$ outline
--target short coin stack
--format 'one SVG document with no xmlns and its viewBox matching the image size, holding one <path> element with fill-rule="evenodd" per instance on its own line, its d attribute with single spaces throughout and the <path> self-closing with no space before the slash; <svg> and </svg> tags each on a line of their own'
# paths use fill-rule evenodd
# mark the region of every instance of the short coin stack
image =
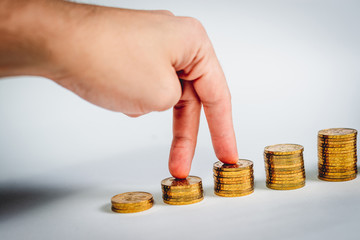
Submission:
<svg viewBox="0 0 360 240">
<path fill-rule="evenodd" d="M 303 146 L 295 144 L 279 144 L 265 147 L 264 154 L 265 165 L 266 175 L 266 183 L 267 187 L 272 189 L 279 190 L 290 190 L 300 188 L 305 185 L 305 173 L 303 157 Z"/>
<path fill-rule="evenodd" d="M 177 179 L 173 177 L 167 178 L 161 181 L 163 201 L 168 204 L 175 205 L 184 205 L 191 204 L 199 202 L 203 199 L 203 191 L 202 182 L 201 178 L 194 176 L 189 176 L 185 179 Z"/>
<path fill-rule="evenodd" d="M 119 194 L 112 197 L 111 201 L 112 205 L 112 209 L 114 212 L 123 213 L 134 213 L 144 211 L 151 208 L 153 205 L 153 201 L 154 203 L 153 197 L 150 193 L 144 192 L 127 192 L 125 193 Z"/>
<path fill-rule="evenodd" d="M 351 180 L 356 178 L 357 174 L 357 148 L 356 144 L 357 138 L 357 132 L 355 129 L 343 128 L 334 128 L 330 129 L 320 130 L 318 133 L 318 165 L 319 173 L 318 178 L 322 180 L 329 181 L 346 181 Z"/>
<path fill-rule="evenodd" d="M 216 195 L 224 197 L 238 197 L 248 195 L 254 192 L 254 188 L 253 165 L 253 161 L 243 159 L 239 159 L 239 161 L 235 164 L 225 164 L 219 161 L 214 163 L 213 167 L 214 177 L 214 191 Z"/>
</svg>

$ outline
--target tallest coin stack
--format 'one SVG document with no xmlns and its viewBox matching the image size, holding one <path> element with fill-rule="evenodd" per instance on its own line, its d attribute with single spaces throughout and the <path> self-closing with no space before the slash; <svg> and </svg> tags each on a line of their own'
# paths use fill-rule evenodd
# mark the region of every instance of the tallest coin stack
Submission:
<svg viewBox="0 0 360 240">
<path fill-rule="evenodd" d="M 355 129 L 345 128 L 332 128 L 318 131 L 318 159 L 319 179 L 327 181 L 346 181 L 355 179 L 357 175 L 357 147 L 356 143 L 357 139 L 357 132 Z"/>
</svg>

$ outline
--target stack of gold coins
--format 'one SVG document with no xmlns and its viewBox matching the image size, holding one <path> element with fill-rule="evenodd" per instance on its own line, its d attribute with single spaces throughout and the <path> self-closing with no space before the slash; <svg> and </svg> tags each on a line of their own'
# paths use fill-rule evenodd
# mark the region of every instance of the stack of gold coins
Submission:
<svg viewBox="0 0 360 240">
<path fill-rule="evenodd" d="M 279 190 L 288 190 L 300 188 L 305 185 L 305 173 L 303 157 L 303 146 L 295 144 L 279 144 L 265 147 L 264 154 L 265 165 L 266 175 L 266 183 L 267 187 L 272 189 Z"/>
<path fill-rule="evenodd" d="M 239 161 L 235 164 L 225 164 L 219 161 L 214 163 L 213 167 L 214 177 L 214 191 L 216 195 L 224 197 L 238 197 L 248 195 L 254 192 L 254 188 L 253 165 L 253 161 L 243 159 L 239 159 Z"/>
<path fill-rule="evenodd" d="M 112 197 L 111 201 L 112 205 L 112 209 L 114 212 L 123 213 L 134 213 L 144 211 L 151 208 L 153 205 L 153 201 L 154 203 L 153 197 L 150 193 L 144 192 L 127 192 L 125 193 L 119 194 Z"/>
<path fill-rule="evenodd" d="M 357 174 L 357 148 L 356 144 L 357 140 L 357 132 L 355 129 L 343 128 L 334 128 L 330 129 L 320 130 L 318 133 L 318 159 L 319 179 L 327 181 L 346 181 L 351 180 L 356 178 Z"/>
<path fill-rule="evenodd" d="M 163 201 L 168 204 L 175 205 L 184 205 L 191 204 L 199 202 L 203 200 L 203 191 L 202 182 L 201 178 L 194 176 L 189 176 L 185 179 L 177 179 L 173 177 L 167 178 L 162 180 L 161 184 L 162 188 L 162 193 Z"/>
</svg>

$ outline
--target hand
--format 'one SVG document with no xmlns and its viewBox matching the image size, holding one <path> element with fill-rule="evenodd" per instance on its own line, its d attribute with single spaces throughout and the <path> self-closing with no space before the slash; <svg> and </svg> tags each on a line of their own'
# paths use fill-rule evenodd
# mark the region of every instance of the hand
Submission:
<svg viewBox="0 0 360 240">
<path fill-rule="evenodd" d="M 15 67 L 2 68 L 0 75 L 18 75 L 22 74 L 41 75 L 47 77 L 92 103 L 111 110 L 121 112 L 134 117 L 154 111 L 162 111 L 173 107 L 173 139 L 169 159 L 169 170 L 174 177 L 185 178 L 189 173 L 197 139 L 201 106 L 203 105 L 210 131 L 213 145 L 217 158 L 225 163 L 235 163 L 238 159 L 235 136 L 233 128 L 231 108 L 231 98 L 225 78 L 210 41 L 202 25 L 196 19 L 187 17 L 177 17 L 167 11 L 145 11 L 120 9 L 58 1 L 46 1 L 36 0 L 36 7 L 26 7 L 24 16 L 31 16 L 32 25 L 26 27 L 22 32 L 24 40 L 31 39 L 31 50 L 38 48 L 30 68 L 28 62 L 19 64 Z M 19 54 L 31 51 L 25 48 L 18 50 Z M 0 58 L 0 68 L 5 65 Z M 39 39 L 45 42 L 38 45 Z M 18 21 L 16 26 L 23 26 Z"/>
</svg>

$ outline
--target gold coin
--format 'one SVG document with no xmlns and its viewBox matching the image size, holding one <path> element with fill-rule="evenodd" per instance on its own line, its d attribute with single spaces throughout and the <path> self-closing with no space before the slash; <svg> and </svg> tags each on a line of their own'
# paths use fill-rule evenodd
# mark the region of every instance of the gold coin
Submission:
<svg viewBox="0 0 360 240">
<path fill-rule="evenodd" d="M 339 170 L 335 171 L 336 170 L 328 171 L 330 170 L 324 171 L 319 169 L 318 172 L 320 175 L 327 176 L 338 176 L 336 177 L 349 175 L 356 174 L 357 172 L 357 170 L 351 170 L 343 171 Z"/>
<path fill-rule="evenodd" d="M 303 154 L 302 152 L 297 154 L 283 155 L 274 155 L 271 153 L 265 153 L 263 154 L 265 159 L 273 161 L 284 161 L 288 160 L 291 161 L 302 160 L 303 158 Z"/>
<path fill-rule="evenodd" d="M 318 138 L 317 141 L 318 145 L 342 145 L 347 146 L 356 145 L 357 143 L 357 137 L 352 137 L 354 138 L 346 138 L 338 139 L 334 139 Z"/>
<path fill-rule="evenodd" d="M 189 200 L 183 201 L 176 201 L 168 200 L 164 200 L 163 199 L 164 203 L 171 205 L 187 205 L 197 203 L 203 200 L 203 196 L 202 198 L 200 198 L 188 201 Z"/>
<path fill-rule="evenodd" d="M 350 144 L 336 143 L 338 144 L 328 143 L 320 143 L 322 142 L 318 143 L 318 148 L 320 148 L 324 149 L 328 148 L 333 149 L 331 148 L 347 149 L 355 149 L 357 148 L 357 144 L 355 142 Z"/>
<path fill-rule="evenodd" d="M 170 192 L 177 193 L 186 192 L 199 191 L 203 188 L 202 187 L 200 183 L 198 184 L 194 184 L 190 186 L 186 187 L 188 188 L 181 187 L 183 188 L 176 187 L 162 186 L 162 190 L 166 192 Z"/>
<path fill-rule="evenodd" d="M 327 158 L 349 158 L 353 157 L 353 158 L 357 157 L 357 154 L 354 152 L 350 153 L 346 153 L 344 154 L 338 153 L 318 153 L 318 157 Z"/>
<path fill-rule="evenodd" d="M 163 195 L 163 200 L 172 201 L 191 201 L 196 199 L 203 198 L 203 194 L 202 193 L 197 195 L 182 196 L 172 197 L 174 196 Z"/>
<path fill-rule="evenodd" d="M 324 149 L 318 148 L 318 154 L 348 154 L 355 153 L 356 155 L 356 148 L 350 149 L 331 148 L 322 148 Z"/>
<path fill-rule="evenodd" d="M 145 208 L 145 206 L 140 208 L 140 207 L 137 209 L 119 209 L 115 208 L 112 206 L 111 208 L 113 212 L 122 213 L 134 213 L 144 211 L 149 209 L 150 208 L 152 207 L 150 206 L 151 207 L 147 206 Z"/>
<path fill-rule="evenodd" d="M 301 162 L 294 164 L 276 164 L 265 162 L 265 165 L 270 167 L 279 169 L 283 169 L 290 168 L 288 169 L 294 168 L 292 169 L 299 168 L 300 168 L 304 166 L 304 164 L 305 163 Z"/>
<path fill-rule="evenodd" d="M 305 182 L 304 184 L 302 184 L 291 186 L 284 186 L 280 185 L 268 184 L 266 186 L 271 189 L 276 190 L 293 190 L 301 188 L 305 186 Z"/>
<path fill-rule="evenodd" d="M 254 192 L 254 189 L 250 189 L 250 190 L 239 192 L 241 191 L 215 191 L 214 193 L 219 196 L 224 197 L 240 197 L 244 196 L 249 195 Z"/>
<path fill-rule="evenodd" d="M 301 179 L 305 178 L 305 171 L 304 173 L 298 174 L 290 174 L 282 175 L 278 174 L 266 175 L 267 179 L 280 179 L 278 180 L 282 179 L 286 180 L 287 179 Z"/>
<path fill-rule="evenodd" d="M 306 182 L 305 181 L 303 178 L 302 181 L 276 181 L 274 180 L 270 181 L 266 181 L 267 184 L 271 184 L 274 185 L 274 183 L 276 187 L 278 185 L 285 186 L 295 186 L 302 185 Z"/>
<path fill-rule="evenodd" d="M 266 146 L 264 150 L 265 154 L 281 155 L 289 155 L 302 153 L 304 149 L 303 146 L 296 144 L 275 144 L 277 145 Z"/>
<path fill-rule="evenodd" d="M 274 167 L 266 165 L 266 170 L 272 172 L 289 172 L 293 173 L 296 172 L 304 171 L 304 166 L 292 167 L 277 167 L 279 166 Z"/>
<path fill-rule="evenodd" d="M 283 183 L 298 183 L 306 180 L 305 176 L 300 178 L 290 178 L 286 179 L 276 178 L 266 178 L 266 182 Z"/>
<path fill-rule="evenodd" d="M 357 168 L 357 164 L 356 163 L 344 164 L 333 164 L 327 163 L 329 164 L 323 164 L 319 163 L 318 166 L 320 168 L 330 168 L 328 169 L 337 168 L 345 168 L 343 169 L 352 168 Z"/>
<path fill-rule="evenodd" d="M 230 181 L 246 181 L 250 179 L 253 179 L 253 174 L 244 176 L 239 176 L 241 177 L 235 176 L 220 176 L 215 174 L 213 175 L 214 179 L 216 179 Z"/>
<path fill-rule="evenodd" d="M 152 207 L 153 203 L 153 197 L 150 193 L 144 192 L 127 192 L 125 193 L 119 194 L 112 197 L 111 201 L 113 210 L 114 209 L 116 209 L 116 212 L 127 213 L 133 213 L 143 211 L 148 209 Z"/>
<path fill-rule="evenodd" d="M 357 160 L 357 156 L 342 157 L 326 156 L 318 156 L 318 160 L 321 161 L 328 162 L 326 161 L 333 162 L 352 162 L 350 161 L 356 162 Z"/>
<path fill-rule="evenodd" d="M 242 190 L 247 189 L 252 187 L 253 185 L 252 183 L 240 184 L 216 184 L 215 182 L 214 187 L 215 189 L 224 190 Z"/>
<path fill-rule="evenodd" d="M 318 161 L 319 163 L 332 164 L 346 164 L 355 163 L 356 165 L 357 159 L 358 158 L 351 157 L 343 158 L 345 157 L 340 158 L 334 157 L 325 157 L 327 158 L 322 157 L 318 157 Z"/>
<path fill-rule="evenodd" d="M 318 169 L 322 171 L 330 171 L 328 172 L 335 171 L 352 171 L 357 170 L 357 166 L 347 167 L 320 167 L 319 165 Z"/>
<path fill-rule="evenodd" d="M 227 172 L 225 171 L 233 172 L 245 170 L 246 171 L 251 168 L 253 167 L 253 162 L 249 160 L 245 159 L 239 159 L 237 163 L 235 164 L 227 164 L 223 163 L 220 161 L 215 162 L 213 166 L 213 169 L 218 171 L 222 171 Z"/>
<path fill-rule="evenodd" d="M 332 128 L 328 129 L 325 129 L 321 130 L 318 132 L 318 136 L 324 138 L 333 138 L 337 139 L 342 138 L 347 138 L 352 137 L 357 135 L 357 130 L 349 128 Z"/>
<path fill-rule="evenodd" d="M 329 163 L 323 164 L 324 163 L 319 163 L 318 166 L 320 168 L 330 169 L 343 168 L 345 169 L 350 168 L 357 168 L 357 164 L 356 163 L 344 164 L 333 164 Z"/>
<path fill-rule="evenodd" d="M 219 172 L 215 170 L 213 170 L 214 174 L 215 175 L 219 177 L 226 177 L 233 178 L 238 177 L 236 178 L 251 177 L 253 175 L 253 171 L 251 171 L 245 172 L 241 174 L 237 172 Z"/>
<path fill-rule="evenodd" d="M 203 193 L 203 191 L 199 191 L 187 192 L 174 192 L 176 193 L 171 192 L 167 192 L 163 191 L 163 196 L 167 196 L 176 198 L 177 197 L 191 196 L 195 196 L 202 195 Z"/>
<path fill-rule="evenodd" d="M 318 176 L 318 178 L 327 179 L 332 179 L 337 181 L 341 181 L 342 180 L 347 181 L 348 179 L 352 179 L 356 178 L 357 174 L 353 174 L 338 176 L 331 175 L 327 175 L 319 173 Z"/>
<path fill-rule="evenodd" d="M 336 142 L 336 141 L 340 142 L 341 141 L 351 141 L 357 139 L 357 134 L 353 135 L 345 136 L 338 138 L 333 138 L 325 136 L 322 136 L 318 135 L 318 139 L 326 141 Z"/>
<path fill-rule="evenodd" d="M 194 186 L 198 187 L 202 183 L 201 178 L 194 176 L 189 176 L 185 179 L 177 179 L 173 177 L 165 178 L 167 179 L 162 180 L 161 185 L 165 187 L 169 187 L 173 189 L 185 189 Z"/>
<path fill-rule="evenodd" d="M 347 173 L 331 173 L 323 172 L 319 171 L 318 175 L 321 176 L 331 178 L 347 178 L 354 175 L 357 175 L 357 171 L 355 171 Z"/>
<path fill-rule="evenodd" d="M 304 165 L 304 162 L 303 161 L 295 162 L 277 162 L 265 161 L 265 164 L 271 167 L 286 168 L 293 168 L 300 167 Z"/>
<path fill-rule="evenodd" d="M 304 168 L 288 170 L 273 168 L 267 168 L 266 171 L 269 172 L 270 176 L 272 174 L 287 175 L 291 174 L 292 175 L 300 174 L 304 172 L 305 172 Z"/>
<path fill-rule="evenodd" d="M 247 182 L 253 183 L 254 181 L 254 179 L 249 179 L 245 181 L 244 180 L 238 181 L 231 180 L 231 181 L 224 180 L 214 179 L 214 183 L 221 184 L 236 184 L 249 183 Z"/>
<path fill-rule="evenodd" d="M 318 149 L 334 149 L 334 148 L 346 150 L 353 149 L 355 149 L 355 152 L 357 148 L 357 144 L 353 143 L 355 144 L 350 145 L 330 144 L 332 145 L 328 144 L 319 144 L 318 142 Z"/>
<path fill-rule="evenodd" d="M 289 175 L 291 174 L 283 175 L 275 174 L 269 175 L 268 174 L 267 179 L 276 179 L 281 180 L 281 179 L 285 180 L 290 179 L 304 179 L 306 175 L 305 176 L 305 172 L 301 173 L 303 174 L 295 174 Z"/>
<path fill-rule="evenodd" d="M 345 178 L 333 178 L 325 177 L 320 175 L 317 177 L 321 180 L 334 182 L 338 182 L 347 181 L 354 180 L 357 176 L 357 174 L 356 174 L 349 176 Z"/>
<path fill-rule="evenodd" d="M 267 179 L 266 182 L 267 183 L 275 185 L 288 186 L 297 185 L 305 183 L 306 180 L 305 179 L 301 179 L 294 181 L 279 181 L 271 180 Z"/>
</svg>

